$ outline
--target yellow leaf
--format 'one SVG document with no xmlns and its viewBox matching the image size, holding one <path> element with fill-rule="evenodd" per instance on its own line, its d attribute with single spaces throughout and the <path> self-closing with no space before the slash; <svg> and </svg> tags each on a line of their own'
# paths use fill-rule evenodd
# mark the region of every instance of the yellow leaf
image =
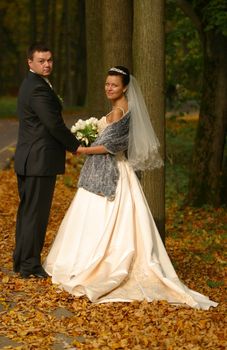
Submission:
<svg viewBox="0 0 227 350">
<path fill-rule="evenodd" d="M 2 279 L 2 283 L 8 283 L 10 279 L 9 276 L 4 276 Z"/>
</svg>

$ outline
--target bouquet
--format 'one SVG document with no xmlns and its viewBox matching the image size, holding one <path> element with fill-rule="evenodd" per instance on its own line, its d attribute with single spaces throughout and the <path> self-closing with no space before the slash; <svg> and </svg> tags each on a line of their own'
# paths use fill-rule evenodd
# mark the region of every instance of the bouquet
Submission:
<svg viewBox="0 0 227 350">
<path fill-rule="evenodd" d="M 80 119 L 71 127 L 71 131 L 75 136 L 81 143 L 81 145 L 85 146 L 85 147 L 89 146 L 92 142 L 94 142 L 98 135 L 98 119 L 97 119 L 93 117 L 92 118 L 85 120 Z"/>
</svg>

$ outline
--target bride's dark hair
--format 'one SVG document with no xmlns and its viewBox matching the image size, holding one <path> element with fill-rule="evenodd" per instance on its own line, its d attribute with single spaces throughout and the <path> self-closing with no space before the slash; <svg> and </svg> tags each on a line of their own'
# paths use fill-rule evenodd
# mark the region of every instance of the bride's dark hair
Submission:
<svg viewBox="0 0 227 350">
<path fill-rule="evenodd" d="M 130 80 L 130 73 L 128 69 L 126 67 L 122 66 L 115 66 L 111 68 L 110 68 L 108 72 L 108 75 L 120 75 L 122 78 L 123 85 L 126 86 L 129 84 Z"/>
</svg>

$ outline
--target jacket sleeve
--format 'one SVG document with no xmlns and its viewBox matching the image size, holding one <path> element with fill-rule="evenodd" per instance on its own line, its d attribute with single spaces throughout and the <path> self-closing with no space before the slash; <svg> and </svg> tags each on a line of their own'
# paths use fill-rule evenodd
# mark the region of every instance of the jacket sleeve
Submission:
<svg viewBox="0 0 227 350">
<path fill-rule="evenodd" d="M 39 86 L 35 88 L 30 97 L 30 105 L 35 114 L 36 114 L 42 123 L 53 137 L 64 146 L 65 149 L 72 152 L 76 151 L 80 144 L 79 142 L 66 126 L 62 117 L 58 104 L 55 99 L 55 96 L 52 96 L 48 90 L 48 87 L 44 86 Z"/>
</svg>

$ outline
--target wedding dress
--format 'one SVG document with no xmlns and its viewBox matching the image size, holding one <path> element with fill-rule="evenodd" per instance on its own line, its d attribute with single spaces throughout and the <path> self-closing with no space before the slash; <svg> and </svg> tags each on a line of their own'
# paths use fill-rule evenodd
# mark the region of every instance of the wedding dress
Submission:
<svg viewBox="0 0 227 350">
<path fill-rule="evenodd" d="M 153 219 L 139 181 L 136 175 L 123 154 L 119 153 L 117 159 L 120 176 L 117 187 L 115 199 L 111 201 L 106 198 L 79 188 L 65 216 L 43 267 L 52 278 L 53 283 L 59 284 L 59 287 L 78 297 L 85 295 L 93 302 L 101 303 L 106 302 L 130 302 L 136 300 L 146 300 L 150 302 L 154 300 L 164 300 L 174 304 L 185 304 L 194 308 L 208 309 L 218 305 L 207 297 L 186 287 L 179 279 L 168 256 Z M 99 128 L 103 129 L 107 126 L 106 117 L 102 117 L 99 122 Z"/>
</svg>

